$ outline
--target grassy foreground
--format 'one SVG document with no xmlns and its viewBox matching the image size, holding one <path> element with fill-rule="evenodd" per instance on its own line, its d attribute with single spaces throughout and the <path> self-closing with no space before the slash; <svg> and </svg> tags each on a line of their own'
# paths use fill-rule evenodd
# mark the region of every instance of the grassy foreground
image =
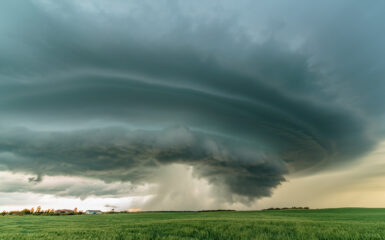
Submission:
<svg viewBox="0 0 385 240">
<path fill-rule="evenodd" d="M 185 212 L 134 213 L 126 214 L 94 215 L 62 216 L 0 216 L 0 239 L 13 239 L 17 240 L 26 239 L 113 239 L 197 239 L 273 239 L 277 240 L 300 239 L 306 240 L 317 239 L 357 239 L 364 240 L 385 239 L 385 209 L 350 209 L 299 210 L 260 211 L 240 212 Z"/>
</svg>

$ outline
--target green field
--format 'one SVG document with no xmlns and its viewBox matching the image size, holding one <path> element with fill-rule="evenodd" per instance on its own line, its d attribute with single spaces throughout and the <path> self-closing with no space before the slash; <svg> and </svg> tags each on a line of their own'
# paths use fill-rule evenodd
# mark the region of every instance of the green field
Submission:
<svg viewBox="0 0 385 240">
<path fill-rule="evenodd" d="M 240 212 L 169 212 L 92 215 L 60 216 L 0 216 L 0 239 L 42 239 L 153 239 L 256 239 L 301 239 L 305 240 L 316 239 L 385 239 L 385 209 L 350 209 L 299 210 L 260 211 Z"/>
</svg>

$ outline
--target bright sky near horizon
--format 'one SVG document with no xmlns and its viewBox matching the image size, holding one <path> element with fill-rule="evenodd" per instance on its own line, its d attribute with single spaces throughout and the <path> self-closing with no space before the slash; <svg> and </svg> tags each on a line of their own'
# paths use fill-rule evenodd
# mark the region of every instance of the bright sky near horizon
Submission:
<svg viewBox="0 0 385 240">
<path fill-rule="evenodd" d="M 385 100 L 385 31 L 383 27 L 385 1 L 304 1 L 201 0 L 193 1 L 171 0 L 82 0 L 5 0 L 0 2 L 0 210 L 20 209 L 25 207 L 98 209 L 189 210 L 228 208 L 240 210 L 290 206 L 308 206 L 312 208 L 343 207 L 385 207 Z"/>
</svg>

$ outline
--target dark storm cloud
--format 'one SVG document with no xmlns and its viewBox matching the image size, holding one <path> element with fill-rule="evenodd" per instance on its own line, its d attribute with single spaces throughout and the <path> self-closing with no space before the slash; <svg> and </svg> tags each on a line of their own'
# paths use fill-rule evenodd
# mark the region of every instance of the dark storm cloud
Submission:
<svg viewBox="0 0 385 240">
<path fill-rule="evenodd" d="M 79 131 L 66 133 L 52 133 L 34 132 L 21 129 L 10 131 L 3 131 L 3 135 L 0 139 L 0 149 L 3 153 L 0 157 L 0 162 L 9 170 L 38 174 L 37 179 L 31 179 L 35 182 L 41 180 L 41 174 L 54 176 L 59 175 L 82 176 L 102 179 L 107 182 L 118 181 L 129 181 L 135 184 L 142 184 L 149 180 L 154 172 L 161 166 L 174 163 L 187 164 L 195 167 L 196 174 L 203 176 L 213 183 L 222 185 L 237 194 L 250 197 L 269 196 L 271 188 L 283 181 L 282 175 L 287 172 L 286 165 L 277 158 L 270 156 L 262 150 L 246 147 L 247 143 L 241 143 L 195 133 L 181 127 L 177 127 L 158 131 L 131 131 L 119 128 L 96 130 Z"/>
<path fill-rule="evenodd" d="M 240 1 L 236 4 L 228 1 L 218 1 L 186 3 L 179 1 L 136 2 L 130 1 L 81 1 L 2 1 L 0 9 L 0 28 L 3 33 L 0 38 L 0 124 L 2 124 L 0 140 L 0 164 L 11 170 L 38 174 L 31 182 L 39 182 L 39 177 L 45 175 L 64 175 L 93 177 L 109 181 L 129 181 L 139 184 L 147 182 L 157 167 L 177 163 L 193 166 L 197 176 L 203 177 L 215 186 L 224 187 L 231 193 L 252 198 L 269 195 L 272 188 L 282 182 L 289 169 L 293 172 L 303 170 L 310 172 L 349 162 L 366 153 L 380 140 L 376 132 L 381 132 L 384 106 L 381 100 L 384 85 L 383 32 L 379 31 L 383 3 L 322 2 L 316 4 L 317 12 L 306 2 L 277 3 Z M 116 124 L 129 126 L 140 131 L 123 128 L 105 128 Z M 90 129 L 87 124 L 96 120 L 100 130 Z M 175 125 L 184 126 L 179 128 L 167 128 Z M 74 129 L 63 129 L 64 124 Z"/>
</svg>

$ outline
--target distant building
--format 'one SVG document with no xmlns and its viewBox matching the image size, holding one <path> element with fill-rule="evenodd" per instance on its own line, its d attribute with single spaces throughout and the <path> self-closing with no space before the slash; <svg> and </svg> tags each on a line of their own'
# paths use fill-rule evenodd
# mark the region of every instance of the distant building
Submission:
<svg viewBox="0 0 385 240">
<path fill-rule="evenodd" d="M 102 211 L 98 210 L 88 210 L 84 213 L 91 215 L 102 214 Z"/>
<path fill-rule="evenodd" d="M 61 214 L 74 214 L 74 211 L 69 209 L 59 209 L 54 211 L 56 212 L 54 213 Z"/>
</svg>

